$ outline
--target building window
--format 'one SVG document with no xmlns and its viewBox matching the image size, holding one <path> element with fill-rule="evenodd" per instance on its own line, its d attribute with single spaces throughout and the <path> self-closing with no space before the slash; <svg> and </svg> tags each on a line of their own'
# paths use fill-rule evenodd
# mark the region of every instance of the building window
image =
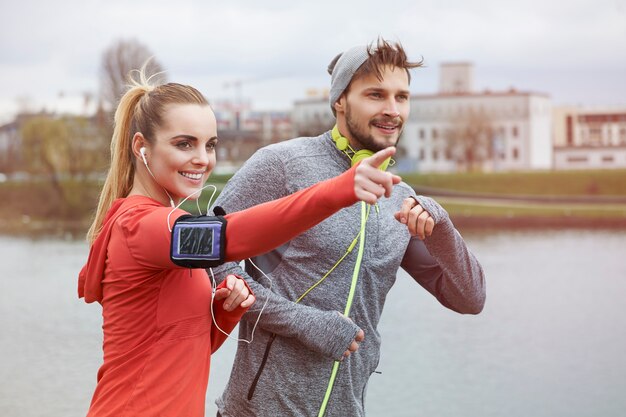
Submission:
<svg viewBox="0 0 626 417">
<path fill-rule="evenodd" d="M 610 155 L 606 155 L 602 157 L 602 162 L 607 163 L 613 163 L 614 161 L 614 157 Z"/>
<path fill-rule="evenodd" d="M 433 150 L 432 155 L 433 160 L 436 161 L 438 160 L 438 152 L 437 150 Z"/>
<path fill-rule="evenodd" d="M 425 138 L 425 134 L 424 129 L 419 129 L 419 137 L 420 139 L 424 139 Z"/>
<path fill-rule="evenodd" d="M 597 145 L 602 144 L 602 126 L 597 124 L 593 125 L 589 125 L 589 142 Z"/>
<path fill-rule="evenodd" d="M 420 149 L 419 153 L 419 157 L 418 157 L 420 161 L 423 161 L 425 157 L 425 153 L 424 149 Z"/>
<path fill-rule="evenodd" d="M 450 149 L 448 147 L 445 151 L 445 159 L 449 161 L 452 160 L 452 153 Z"/>
<path fill-rule="evenodd" d="M 512 158 L 513 160 L 517 160 L 519 157 L 519 152 L 518 148 L 513 148 L 512 151 Z"/>
<path fill-rule="evenodd" d="M 437 139 L 438 137 L 438 131 L 436 129 L 432 129 L 432 137 L 433 139 Z"/>
<path fill-rule="evenodd" d="M 515 138 L 517 138 L 519 133 L 519 131 L 517 127 L 518 126 L 513 126 L 512 129 L 512 136 Z"/>
<path fill-rule="evenodd" d="M 626 128 L 621 128 L 619 132 L 619 140 L 622 145 L 626 144 Z"/>
<path fill-rule="evenodd" d="M 572 146 L 573 146 L 574 142 L 573 135 L 573 121 L 572 116 L 568 115 L 566 119 L 566 141 L 567 145 Z"/>
<path fill-rule="evenodd" d="M 569 156 L 567 159 L 568 162 L 572 162 L 576 163 L 583 162 L 587 162 L 588 160 L 589 159 L 585 156 Z"/>
</svg>

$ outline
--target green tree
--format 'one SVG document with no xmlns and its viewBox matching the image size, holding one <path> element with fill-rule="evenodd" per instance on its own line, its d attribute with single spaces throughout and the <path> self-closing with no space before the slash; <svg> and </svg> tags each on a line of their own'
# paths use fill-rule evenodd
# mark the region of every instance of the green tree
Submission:
<svg viewBox="0 0 626 417">
<path fill-rule="evenodd" d="M 67 117 L 63 119 L 70 133 L 70 138 L 71 148 L 69 148 L 67 154 L 69 159 L 68 172 L 69 177 L 75 180 L 80 180 L 104 174 L 108 165 L 110 158 L 110 141 L 109 130 L 98 122 L 97 116 L 93 118 L 79 117 Z"/>
<path fill-rule="evenodd" d="M 97 127 L 89 119 L 82 117 L 70 117 L 58 118 L 51 116 L 37 116 L 25 122 L 21 130 L 25 167 L 35 180 L 49 182 L 57 201 L 57 214 L 63 217 L 74 215 L 84 203 L 84 196 L 82 191 L 85 185 L 97 175 L 104 171 L 108 157 L 108 141 Z"/>
</svg>

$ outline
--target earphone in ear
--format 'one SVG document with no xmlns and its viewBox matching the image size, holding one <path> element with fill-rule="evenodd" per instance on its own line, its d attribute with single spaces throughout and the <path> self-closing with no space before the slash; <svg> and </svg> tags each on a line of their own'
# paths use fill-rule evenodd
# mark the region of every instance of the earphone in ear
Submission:
<svg viewBox="0 0 626 417">
<path fill-rule="evenodd" d="M 147 160 L 145 155 L 146 149 L 145 147 L 141 147 L 140 149 L 140 153 L 143 161 L 146 166 L 148 165 Z"/>
<path fill-rule="evenodd" d="M 146 148 L 142 146 L 139 150 L 140 154 L 145 165 L 149 173 L 155 181 L 156 183 L 156 179 L 150 169 L 146 158 Z M 164 191 L 167 195 L 169 199 L 171 207 L 175 207 L 175 204 L 171 196 L 168 191 L 164 188 L 162 187 Z"/>
</svg>

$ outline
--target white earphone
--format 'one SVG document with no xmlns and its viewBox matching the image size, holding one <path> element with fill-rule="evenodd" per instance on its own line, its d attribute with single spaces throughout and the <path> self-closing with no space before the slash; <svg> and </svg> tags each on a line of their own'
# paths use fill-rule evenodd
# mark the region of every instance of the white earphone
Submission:
<svg viewBox="0 0 626 417">
<path fill-rule="evenodd" d="M 146 150 L 145 146 L 140 148 L 140 153 L 144 163 L 146 166 L 148 165 L 145 154 Z"/>
<path fill-rule="evenodd" d="M 141 147 L 140 150 L 139 150 L 143 161 L 149 173 L 153 178 L 156 182 L 156 179 L 153 174 L 148 165 L 148 163 L 145 155 L 146 151 L 146 147 Z M 167 190 L 163 187 L 162 187 L 169 199 L 171 207 L 175 207 L 175 204 L 171 196 Z"/>
</svg>

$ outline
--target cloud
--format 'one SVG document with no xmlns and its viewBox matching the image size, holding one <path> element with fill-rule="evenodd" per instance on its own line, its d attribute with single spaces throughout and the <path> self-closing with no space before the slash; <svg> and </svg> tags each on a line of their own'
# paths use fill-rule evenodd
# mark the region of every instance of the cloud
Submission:
<svg viewBox="0 0 626 417">
<path fill-rule="evenodd" d="M 291 1 L 188 1 L 139 0 L 135 1 L 61 0 L 55 2 L 27 0 L 18 2 L 2 2 L 0 13 L 5 18 L 0 29 L 0 102 L 7 103 L 19 96 L 52 97 L 59 91 L 97 91 L 100 60 L 103 50 L 117 39 L 134 38 L 148 46 L 168 71 L 172 80 L 193 83 L 211 96 L 232 97 L 233 90 L 223 87 L 228 81 L 246 80 L 243 90 L 252 100 L 286 108 L 294 98 L 303 97 L 306 88 L 327 86 L 326 65 L 337 53 L 351 46 L 383 37 L 401 41 L 413 58 L 424 57 L 427 67 L 419 71 L 412 88 L 418 92 L 434 92 L 437 87 L 437 69 L 440 62 L 465 60 L 474 61 L 479 88 L 496 88 L 510 84 L 552 94 L 557 101 L 570 98 L 580 102 L 626 102 L 626 54 L 622 53 L 626 36 L 626 8 L 620 0 L 571 0 L 508 2 L 489 0 L 457 0 L 434 2 L 422 0 L 398 0 L 393 2 L 320 0 L 315 2 Z"/>
</svg>

